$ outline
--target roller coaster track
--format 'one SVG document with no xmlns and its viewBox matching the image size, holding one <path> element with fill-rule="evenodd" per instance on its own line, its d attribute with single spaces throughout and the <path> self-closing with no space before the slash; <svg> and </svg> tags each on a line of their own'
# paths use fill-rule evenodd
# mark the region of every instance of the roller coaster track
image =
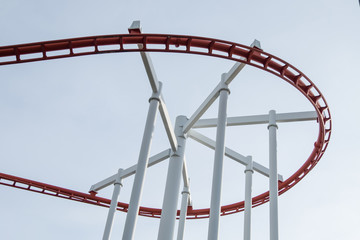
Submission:
<svg viewBox="0 0 360 240">
<path fill-rule="evenodd" d="M 295 67 L 279 58 L 258 49 L 235 43 L 221 40 L 193 36 L 158 34 L 126 34 L 86 37 L 31 43 L 0 47 L 0 65 L 7 65 L 81 56 L 98 54 L 128 52 L 165 52 L 203 55 L 231 60 L 247 64 L 270 73 L 284 80 L 301 92 L 314 107 L 318 115 L 319 132 L 312 151 L 309 157 L 301 167 L 287 179 L 279 183 L 279 194 L 282 194 L 294 186 L 312 170 L 322 157 L 329 143 L 332 127 L 331 115 L 326 101 L 320 91 L 309 78 Z M 96 196 L 96 193 L 84 193 L 72 190 L 1 173 L 0 174 L 0 184 L 25 190 L 90 204 L 106 207 L 110 206 L 110 200 Z M 244 207 L 243 201 L 221 207 L 221 213 L 225 215 L 243 211 Z M 189 209 L 187 218 L 204 218 L 209 217 L 209 208 L 204 209 Z M 138 215 L 160 218 L 161 209 L 141 207 Z M 253 197 L 253 205 L 258 206 L 269 201 L 269 192 Z M 117 210 L 127 212 L 128 204 L 119 202 Z M 142 49 L 137 48 L 140 44 Z"/>
</svg>

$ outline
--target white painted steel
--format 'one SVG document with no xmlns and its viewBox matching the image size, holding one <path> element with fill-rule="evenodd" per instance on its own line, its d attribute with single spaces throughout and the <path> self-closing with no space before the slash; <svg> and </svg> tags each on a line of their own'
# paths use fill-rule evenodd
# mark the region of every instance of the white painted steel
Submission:
<svg viewBox="0 0 360 240">
<path fill-rule="evenodd" d="M 153 93 L 155 93 L 159 92 L 162 87 L 162 84 L 158 79 L 149 53 L 145 52 L 140 52 L 141 57 L 148 77 L 150 85 L 152 89 Z M 160 109 L 159 107 L 161 117 L 163 121 L 167 135 L 169 139 L 172 150 L 175 151 L 177 146 L 176 139 L 166 106 L 162 96 L 160 94 Z M 129 31 L 132 30 L 138 30 L 141 34 L 141 26 L 140 21 L 133 21 L 132 25 L 130 26 Z M 143 44 L 138 44 L 138 48 L 141 49 L 143 48 Z"/>
<path fill-rule="evenodd" d="M 149 155 L 155 123 L 157 110 L 159 105 L 159 97 L 160 91 L 150 98 L 150 104 L 145 127 L 144 133 L 139 156 L 135 177 L 130 199 L 128 211 L 126 218 L 124 230 L 123 235 L 123 240 L 132 240 L 134 236 L 136 225 L 137 218 L 140 205 L 141 198 L 143 185 L 144 181 L 149 158 Z"/>
<path fill-rule="evenodd" d="M 161 215 L 158 237 L 158 240 L 168 240 L 173 239 L 176 217 L 178 201 L 179 191 L 180 193 L 180 187 L 185 150 L 186 141 L 186 137 L 184 135 L 182 127 L 187 120 L 186 116 L 178 116 L 176 120 L 175 127 L 175 131 L 178 142 L 178 149 L 170 158 L 169 163 L 166 183 Z"/>
<path fill-rule="evenodd" d="M 190 185 L 190 179 L 188 175 L 186 160 L 186 157 L 184 156 L 183 168 L 182 173 L 183 179 L 183 183 L 184 187 L 188 187 L 189 189 Z M 192 206 L 192 202 L 191 195 L 189 195 L 188 198 L 188 205 L 191 206 Z"/>
<path fill-rule="evenodd" d="M 153 93 L 157 93 L 160 89 L 160 85 L 155 72 L 154 69 L 149 53 L 145 52 L 140 52 L 141 57 L 147 74 Z M 139 20 L 135 20 L 137 21 L 133 21 L 133 22 L 129 28 L 129 33 L 130 31 L 131 30 L 138 30 L 141 34 L 141 25 Z M 142 50 L 143 46 L 142 44 L 138 44 L 138 48 Z"/>
<path fill-rule="evenodd" d="M 277 145 L 276 132 L 277 128 L 276 121 L 276 113 L 274 109 L 269 112 L 269 123 L 268 127 L 269 131 L 269 160 L 270 176 L 269 180 L 270 202 L 270 240 L 279 240 L 278 229 L 278 188 L 277 165 Z"/>
<path fill-rule="evenodd" d="M 208 97 L 200 106 L 190 118 L 189 120 L 184 127 L 184 132 L 187 133 L 192 127 L 200 118 L 212 104 L 216 99 L 219 95 L 219 90 L 223 88 L 228 86 L 229 84 L 245 66 L 246 64 L 244 63 L 236 62 L 233 66 L 229 71 L 228 73 L 224 73 L 222 76 L 222 80 L 219 84 L 212 92 Z M 259 41 L 255 39 L 253 43 L 252 42 L 251 47 L 256 47 L 260 49 L 260 43 Z"/>
<path fill-rule="evenodd" d="M 208 231 L 208 240 L 216 240 L 218 239 L 221 201 L 222 174 L 223 172 L 223 164 L 225 149 L 225 134 L 227 114 L 227 103 L 229 91 L 227 88 L 223 88 L 220 92 L 219 102 L 218 119 L 216 138 L 216 142 L 214 162 L 213 176 L 211 197 L 210 210 L 209 224 Z"/>
<path fill-rule="evenodd" d="M 159 86 L 159 82 L 157 79 L 156 73 L 155 73 L 151 58 L 150 57 L 149 53 L 145 52 L 140 52 L 140 53 L 143 63 L 145 67 L 146 72 L 148 76 L 151 87 L 154 93 L 158 92 L 160 87 Z M 140 50 L 142 47 L 143 46 L 139 46 Z"/>
<path fill-rule="evenodd" d="M 263 115 L 244 116 L 234 117 L 229 117 L 227 120 L 227 126 L 253 125 L 258 124 L 269 124 L 269 117 L 268 113 Z M 285 113 L 276 114 L 276 122 L 289 122 L 308 121 L 317 120 L 318 116 L 316 111 L 307 111 L 303 112 L 299 112 Z M 193 126 L 193 128 L 205 128 L 216 127 L 217 123 L 217 118 L 212 118 L 210 119 L 199 119 Z"/>
<path fill-rule="evenodd" d="M 159 110 L 170 144 L 171 147 L 173 151 L 177 151 L 177 142 L 173 129 L 168 112 L 167 108 L 162 95 L 160 95 L 160 106 Z M 145 52 L 140 52 L 141 57 L 148 77 L 150 85 L 152 89 L 153 93 L 155 93 L 159 92 L 162 87 L 162 83 L 157 78 L 155 70 L 153 66 L 151 58 L 149 53 Z M 132 25 L 130 26 L 129 31 L 132 30 L 138 30 L 141 34 L 141 26 L 140 21 L 133 21 Z M 143 44 L 138 44 L 138 48 L 141 49 L 143 48 Z"/>
<path fill-rule="evenodd" d="M 244 240 L 250 240 L 251 238 L 251 219 L 252 199 L 252 175 L 254 171 L 253 170 L 253 164 L 252 157 L 248 156 L 249 162 L 248 160 L 249 164 L 246 166 L 245 173 L 245 198 L 244 203 L 245 201 L 244 212 Z"/>
<path fill-rule="evenodd" d="M 162 96 L 160 96 L 160 104 L 159 109 L 162 120 L 168 137 L 170 143 L 171 149 L 175 152 L 177 149 L 177 141 L 173 128 L 169 115 L 167 108 Z M 161 82 L 160 83 L 161 85 Z"/>
<path fill-rule="evenodd" d="M 231 82 L 245 66 L 246 65 L 245 63 L 237 62 L 236 62 L 230 70 L 226 73 L 225 78 L 225 84 L 229 85 Z M 251 45 L 249 46 L 254 47 L 261 49 L 260 43 L 259 41 L 255 39 Z M 246 60 L 245 58 L 241 57 L 242 60 Z"/>
<path fill-rule="evenodd" d="M 158 240 L 173 240 L 181 177 L 182 175 L 184 186 L 182 193 L 182 198 L 177 240 L 183 240 L 187 210 L 191 204 L 188 173 L 184 153 L 186 134 L 195 140 L 215 150 L 208 235 L 208 240 L 218 240 L 219 236 L 222 179 L 224 155 L 246 166 L 245 175 L 244 237 L 245 240 L 250 240 L 251 236 L 252 183 L 252 175 L 254 170 L 269 178 L 270 204 L 270 240 L 278 240 L 278 180 L 283 181 L 283 177 L 277 173 L 277 149 L 276 136 L 277 122 L 287 122 L 316 120 L 318 116 L 315 111 L 277 114 L 274 110 L 264 115 L 233 117 L 227 118 L 227 103 L 229 91 L 228 86 L 245 66 L 245 63 L 236 62 L 228 72 L 223 74 L 220 82 L 188 120 L 185 116 L 178 116 L 174 132 L 166 105 L 161 94 L 162 83 L 158 81 L 150 55 L 146 52 L 140 52 L 141 57 L 153 92 L 150 102 L 142 143 L 137 164 L 125 170 L 119 169 L 118 173 L 103 180 L 91 186 L 90 191 L 96 192 L 114 183 L 113 194 L 104 231 L 103 240 L 109 240 L 122 183 L 122 179 L 135 174 L 134 184 L 132 190 L 122 240 L 133 240 L 141 198 L 143 185 L 147 168 L 160 162 L 170 157 L 166 184 L 159 229 Z M 226 126 L 233 126 L 263 124 L 268 123 L 269 135 L 269 169 L 253 161 L 250 156 L 246 157 L 230 149 L 225 147 L 225 134 Z M 159 110 L 171 148 L 160 153 L 150 158 L 149 157 L 157 110 Z M 219 105 L 218 118 L 208 119 L 200 119 L 202 116 L 219 96 Z M 191 129 L 193 128 L 208 128 L 217 126 L 216 142 Z M 135 30 L 141 33 L 140 21 L 134 21 L 128 31 Z M 260 42 L 255 39 L 251 46 L 261 50 Z M 138 44 L 138 49 L 143 49 L 143 44 Z"/>
<path fill-rule="evenodd" d="M 188 174 L 186 161 L 186 157 L 184 157 L 183 168 L 182 173 L 183 179 L 183 183 L 185 187 L 189 187 L 189 178 Z"/>
<path fill-rule="evenodd" d="M 91 186 L 89 192 L 97 192 L 102 189 L 115 183 L 118 174 L 115 174 Z M 149 158 L 149 159 L 147 167 L 150 167 L 165 160 L 169 158 L 171 153 L 171 149 L 167 149 Z M 136 173 L 137 164 L 134 165 L 126 169 L 121 172 L 120 178 L 124 179 Z"/>
<path fill-rule="evenodd" d="M 141 33 L 142 28 L 141 30 L 141 24 L 139 20 L 134 20 L 136 21 L 133 21 L 131 25 L 128 29 L 131 30 L 139 30 Z"/>
<path fill-rule="evenodd" d="M 177 240 L 183 240 L 184 235 L 186 218 L 188 205 L 189 200 L 190 192 L 188 187 L 184 186 L 182 193 L 182 197 L 180 215 L 178 227 Z"/>
<path fill-rule="evenodd" d="M 221 81 L 210 94 L 205 100 L 193 114 L 184 126 L 184 133 L 187 133 L 198 120 L 206 111 L 212 104 L 217 98 L 219 95 L 219 91 L 223 88 L 227 86 Z"/>
<path fill-rule="evenodd" d="M 216 142 L 213 140 L 194 130 L 190 130 L 188 133 L 188 137 L 189 137 L 206 146 L 214 150 L 215 148 Z M 248 165 L 248 158 L 238 153 L 233 150 L 226 147 L 225 148 L 225 156 L 226 156 L 235 161 L 243 165 Z M 269 177 L 270 172 L 269 169 L 256 162 L 253 162 L 253 166 L 254 170 L 263 175 L 267 177 Z M 278 179 L 283 182 L 283 176 L 279 174 L 278 175 Z"/>
<path fill-rule="evenodd" d="M 116 210 L 117 205 L 120 192 L 120 188 L 122 187 L 122 180 L 120 176 L 123 169 L 119 169 L 116 180 L 114 184 L 114 188 L 110 206 L 106 223 L 102 240 L 109 240 L 111 235 L 112 228 L 114 219 L 114 215 Z"/>
</svg>

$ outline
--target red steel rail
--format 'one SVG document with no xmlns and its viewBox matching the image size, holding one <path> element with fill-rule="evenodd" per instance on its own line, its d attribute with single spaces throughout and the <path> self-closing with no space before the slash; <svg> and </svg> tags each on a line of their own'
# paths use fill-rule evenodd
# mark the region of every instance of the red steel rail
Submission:
<svg viewBox="0 0 360 240">
<path fill-rule="evenodd" d="M 282 194 L 291 188 L 307 175 L 312 168 L 316 165 L 323 155 L 329 143 L 332 127 L 331 115 L 326 101 L 320 91 L 308 77 L 295 67 L 281 59 L 259 49 L 232 42 L 202 37 L 179 35 L 155 34 L 127 34 L 96 36 L 59 40 L 24 44 L 0 47 L 0 65 L 5 65 L 72 57 L 97 54 L 124 52 L 140 52 L 138 51 L 196 54 L 227 59 L 244 63 L 268 72 L 284 80 L 301 92 L 313 106 L 318 115 L 319 132 L 311 154 L 302 166 L 287 179 L 283 182 L 279 182 L 279 194 Z M 96 196 L 96 192 L 88 194 L 9 175 L 0 173 L 0 184 L 35 192 L 100 206 L 109 207 L 110 200 Z M 244 210 L 244 201 L 222 206 L 221 211 L 222 215 L 236 213 Z M 189 209 L 187 218 L 192 219 L 209 217 L 209 209 Z M 140 207 L 139 215 L 159 218 L 161 214 L 161 209 L 154 208 Z M 253 206 L 258 206 L 270 200 L 268 191 L 253 198 Z M 128 204 L 119 202 L 117 210 L 127 212 Z M 143 45 L 142 49 L 138 49 L 138 44 Z"/>
</svg>

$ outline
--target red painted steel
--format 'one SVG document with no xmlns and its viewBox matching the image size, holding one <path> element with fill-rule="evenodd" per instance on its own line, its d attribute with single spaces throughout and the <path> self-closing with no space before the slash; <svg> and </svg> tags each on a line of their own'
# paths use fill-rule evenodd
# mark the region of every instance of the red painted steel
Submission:
<svg viewBox="0 0 360 240">
<path fill-rule="evenodd" d="M 315 109 L 318 115 L 319 133 L 312 152 L 303 165 L 291 176 L 283 182 L 279 182 L 279 194 L 282 194 L 291 188 L 307 175 L 311 169 L 315 166 L 323 155 L 329 143 L 332 127 L 331 115 L 326 101 L 320 91 L 308 77 L 292 65 L 277 57 L 256 48 L 252 48 L 241 44 L 215 39 L 193 36 L 158 34 L 139 34 L 129 34 L 98 36 L 87 37 L 41 42 L 0 47 L 0 65 L 5 65 L 48 60 L 62 58 L 106 53 L 147 51 L 148 52 L 164 52 L 196 54 L 222 58 L 244 63 L 271 73 L 281 78 L 297 89 L 308 99 Z M 0 173 L 0 184 L 64 198 L 76 201 L 108 207 L 111 200 L 96 196 L 50 185 Z M 244 210 L 244 201 L 220 207 L 222 215 L 226 215 L 239 212 Z M 193 219 L 209 217 L 209 208 L 204 209 L 189 209 L 188 218 Z M 154 217 L 160 217 L 161 209 L 141 207 L 139 214 L 143 216 Z M 269 201 L 269 193 L 265 192 L 253 198 L 253 205 L 258 206 Z M 118 202 L 118 210 L 126 212 L 129 204 Z M 138 44 L 142 44 L 143 48 L 138 50 Z M 4 183 L 4 179 L 13 183 Z"/>
</svg>

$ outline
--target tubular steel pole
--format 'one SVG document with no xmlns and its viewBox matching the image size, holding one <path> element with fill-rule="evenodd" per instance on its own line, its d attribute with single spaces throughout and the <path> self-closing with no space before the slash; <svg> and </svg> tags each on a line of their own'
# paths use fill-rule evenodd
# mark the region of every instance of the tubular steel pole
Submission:
<svg viewBox="0 0 360 240">
<path fill-rule="evenodd" d="M 148 163 L 149 155 L 155 123 L 157 110 L 159 105 L 159 99 L 160 91 L 153 94 L 153 96 L 149 99 L 150 103 L 146 123 L 142 142 L 135 176 L 129 204 L 128 212 L 126 218 L 122 240 L 133 240 L 135 230 L 142 192 L 143 185 L 146 173 Z"/>
<path fill-rule="evenodd" d="M 270 240 L 279 240 L 278 229 L 278 182 L 277 159 L 277 147 L 276 132 L 277 128 L 276 121 L 276 113 L 274 109 L 269 112 L 269 123 L 268 127 L 269 131 L 269 166 L 270 174 L 269 178 L 270 204 Z"/>
<path fill-rule="evenodd" d="M 244 224 L 244 240 L 250 240 L 251 238 L 251 219 L 252 199 L 252 176 L 254 171 L 253 170 L 253 163 L 252 158 L 248 155 L 249 162 L 246 167 L 245 172 L 245 195 Z"/>
<path fill-rule="evenodd" d="M 114 184 L 114 189 L 113 193 L 110 207 L 108 213 L 105 229 L 104 228 L 103 240 L 109 240 L 110 238 L 112 228 L 114 219 L 114 216 L 116 209 L 120 192 L 120 188 L 122 187 L 122 180 L 120 177 L 120 175 L 123 170 L 124 169 L 119 169 L 116 180 Z"/>
<path fill-rule="evenodd" d="M 177 240 L 183 240 L 184 234 L 186 217 L 187 213 L 188 203 L 189 197 L 190 191 L 189 193 L 189 188 L 184 186 L 182 193 L 182 198 L 180 216 L 178 228 Z"/>
<path fill-rule="evenodd" d="M 208 240 L 218 240 L 219 223 L 221 202 L 221 189 L 222 181 L 223 163 L 225 148 L 225 133 L 227 118 L 227 102 L 229 91 L 226 84 L 220 91 L 219 104 L 218 119 L 216 139 L 215 155 L 214 160 L 213 178 L 212 185 L 211 199 L 210 208 L 210 213 L 208 233 Z"/>
<path fill-rule="evenodd" d="M 163 203 L 160 223 L 158 236 L 158 240 L 168 240 L 173 239 L 177 209 L 179 192 L 180 192 L 180 186 L 182 174 L 182 170 L 184 159 L 184 153 L 186 141 L 183 131 L 183 126 L 187 119 L 185 116 L 178 116 L 176 120 L 175 127 L 175 132 L 177 139 L 178 143 L 178 147 L 176 152 L 174 152 L 169 161 L 168 171 Z"/>
</svg>

